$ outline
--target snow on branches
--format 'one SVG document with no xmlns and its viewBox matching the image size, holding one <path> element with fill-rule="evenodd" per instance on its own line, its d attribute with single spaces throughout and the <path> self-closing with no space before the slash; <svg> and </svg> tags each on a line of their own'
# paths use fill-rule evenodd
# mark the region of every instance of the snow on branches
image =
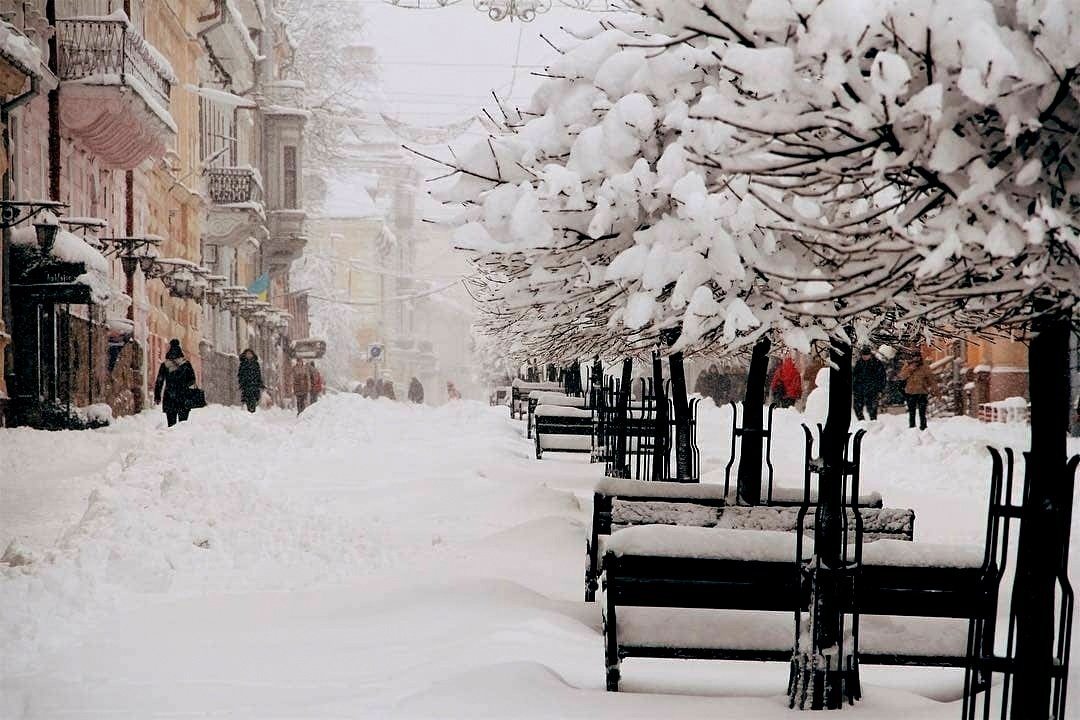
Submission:
<svg viewBox="0 0 1080 720">
<path fill-rule="evenodd" d="M 730 81 L 716 84 L 690 111 L 690 117 L 715 123 L 718 146 L 689 143 L 692 160 L 726 175 L 748 178 L 748 191 L 778 218 L 767 226 L 797 238 L 819 256 L 832 292 L 813 296 L 839 301 L 839 314 L 849 316 L 906 292 L 908 317 L 981 329 L 1007 324 L 1024 325 L 1038 313 L 1074 313 L 1080 280 L 1080 186 L 1074 174 L 1080 158 L 1077 67 L 1080 63 L 1080 4 L 1075 0 L 891 0 L 852 3 L 841 0 L 749 0 L 735 1 L 637 0 L 640 10 L 663 21 L 663 29 L 717 55 Z M 784 299 L 793 306 L 809 298 L 797 290 Z"/>
<path fill-rule="evenodd" d="M 761 292 L 756 265 L 767 257 L 777 267 L 795 266 L 771 233 L 757 228 L 763 205 L 748 194 L 745 179 L 727 183 L 714 170 L 691 162 L 689 147 L 717 148 L 729 138 L 716 122 L 693 119 L 689 113 L 720 79 L 720 59 L 712 50 L 679 42 L 660 52 L 654 45 L 669 39 L 647 34 L 647 21 L 624 28 L 606 26 L 594 36 L 578 40 L 547 68 L 548 77 L 524 112 L 508 114 L 506 131 L 470 148 L 448 163 L 457 179 L 441 199 L 468 203 L 454 240 L 473 253 L 486 281 L 487 330 L 515 338 L 524 352 L 553 361 L 594 354 L 617 356 L 650 350 L 664 330 L 679 329 L 675 350 L 692 351 L 708 347 L 745 348 L 772 328 L 788 329 L 796 346 L 826 337 L 822 328 L 802 329 L 778 312 L 778 304 Z"/>
<path fill-rule="evenodd" d="M 466 203 L 456 241 L 474 252 L 487 281 L 488 329 L 527 339 L 522 347 L 547 358 L 587 353 L 625 354 L 651 346 L 666 329 L 679 328 L 678 351 L 740 349 L 768 331 L 798 350 L 854 325 L 861 332 L 881 321 L 946 329 L 1022 326 L 1041 313 L 1074 313 L 1080 278 L 1080 184 L 1075 180 L 1080 124 L 1077 77 L 1080 1 L 886 0 L 852 3 L 841 0 L 637 0 L 646 17 L 575 40 L 545 72 L 548 78 L 522 113 L 506 111 L 506 130 L 447 161 L 457 179 L 443 199 Z"/>
</svg>

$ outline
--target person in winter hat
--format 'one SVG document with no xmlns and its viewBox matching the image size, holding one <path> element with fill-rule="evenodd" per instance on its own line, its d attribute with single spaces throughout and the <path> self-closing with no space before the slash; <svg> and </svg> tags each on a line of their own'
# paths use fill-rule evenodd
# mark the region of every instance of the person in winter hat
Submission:
<svg viewBox="0 0 1080 720">
<path fill-rule="evenodd" d="M 927 415 L 928 395 L 934 382 L 933 374 L 925 364 L 921 355 L 918 354 L 901 369 L 898 378 L 904 381 L 904 391 L 906 396 L 910 428 L 915 428 L 916 412 L 918 412 L 920 430 L 927 430 Z"/>
<path fill-rule="evenodd" d="M 264 388 L 260 365 L 256 353 L 249 347 L 241 353 L 238 374 L 238 382 L 242 400 L 249 412 L 254 413 L 259 402 Z"/>
<path fill-rule="evenodd" d="M 408 401 L 421 405 L 424 401 L 424 390 L 420 381 L 414 375 L 410 381 L 407 393 Z"/>
<path fill-rule="evenodd" d="M 783 360 L 773 376 L 771 387 L 774 398 L 779 406 L 785 408 L 790 407 L 802 397 L 802 384 L 800 374 L 791 356 L 787 355 Z"/>
<path fill-rule="evenodd" d="M 369 377 L 365 382 L 363 387 L 362 396 L 369 399 L 376 399 L 378 396 L 378 389 L 375 378 Z"/>
<path fill-rule="evenodd" d="M 448 400 L 461 400 L 461 394 L 457 389 L 453 382 L 447 382 L 447 392 Z"/>
<path fill-rule="evenodd" d="M 161 405 L 166 417 L 169 428 L 188 419 L 190 410 L 187 397 L 188 391 L 196 386 L 196 377 L 193 368 L 184 356 L 179 340 L 174 338 L 170 342 L 165 358 L 159 367 L 154 388 L 154 402 Z"/>
<path fill-rule="evenodd" d="M 852 391 L 855 415 L 860 420 L 864 420 L 864 409 L 870 420 L 877 420 L 878 402 L 879 397 L 886 387 L 887 380 L 885 366 L 873 353 L 870 347 L 863 346 L 860 351 L 860 355 L 854 366 L 852 373 Z"/>
<path fill-rule="evenodd" d="M 311 378 L 309 369 L 303 360 L 297 360 L 293 368 L 292 379 L 293 391 L 296 401 L 297 414 L 301 414 L 308 404 L 309 395 L 311 391 Z"/>
</svg>

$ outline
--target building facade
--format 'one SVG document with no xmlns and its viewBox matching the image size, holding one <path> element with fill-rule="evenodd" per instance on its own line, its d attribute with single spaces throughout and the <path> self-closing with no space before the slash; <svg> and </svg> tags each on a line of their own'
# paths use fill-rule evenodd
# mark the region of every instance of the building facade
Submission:
<svg viewBox="0 0 1080 720">
<path fill-rule="evenodd" d="M 21 209 L 22 219 L 4 222 L 4 324 L 0 331 L 3 354 L 7 421 L 46 426 L 79 425 L 74 408 L 107 404 L 112 416 L 142 411 L 171 338 L 178 339 L 212 402 L 236 402 L 236 352 L 250 345 L 261 354 L 268 386 L 281 391 L 294 327 L 306 331 L 306 319 L 294 316 L 304 304 L 290 295 L 287 267 L 303 251 L 304 211 L 291 196 L 301 197 L 302 137 L 305 115 L 287 78 L 279 77 L 279 61 L 286 49 L 285 32 L 271 0 L 0 0 L 8 31 L 22 37 L 41 58 L 36 68 L 22 67 L 24 78 L 3 84 L 6 70 L 0 61 L 0 90 L 4 90 L 4 210 Z M 59 226 L 48 242 L 34 224 Z M 283 98 L 282 84 L 293 93 Z"/>
</svg>

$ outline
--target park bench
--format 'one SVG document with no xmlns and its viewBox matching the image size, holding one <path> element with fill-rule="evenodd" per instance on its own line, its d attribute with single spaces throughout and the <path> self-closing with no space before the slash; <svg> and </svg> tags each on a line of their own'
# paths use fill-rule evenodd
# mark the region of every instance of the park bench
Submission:
<svg viewBox="0 0 1080 720">
<path fill-rule="evenodd" d="M 586 542 L 585 598 L 588 603 L 594 601 L 599 575 L 599 561 L 607 537 L 621 527 L 654 524 L 711 527 L 750 528 L 794 531 L 798 524 L 798 507 L 784 504 L 772 506 L 738 506 L 723 485 L 670 482 L 653 482 L 627 479 L 605 478 L 594 487 L 591 530 Z M 883 539 L 912 540 L 915 515 L 911 509 L 881 508 L 880 495 L 859 496 L 864 536 L 869 541 Z M 813 531 L 813 513 L 808 511 L 808 521 L 804 533 Z M 811 493 L 812 503 L 816 501 L 816 493 Z"/>
<path fill-rule="evenodd" d="M 527 407 L 529 393 L 535 390 L 556 392 L 561 391 L 562 385 L 557 382 L 527 382 L 516 378 L 511 385 L 510 408 L 510 418 L 524 419 Z"/>
<path fill-rule="evenodd" d="M 501 386 L 495 388 L 490 398 L 490 405 L 493 406 L 508 404 L 511 393 L 511 388 L 508 386 Z"/>
<path fill-rule="evenodd" d="M 733 489 L 726 484 L 663 482 L 608 478 L 598 483 L 594 490 L 591 531 L 586 543 L 585 598 L 588 603 L 594 601 L 599 577 L 599 561 L 604 540 L 617 526 L 656 524 L 739 527 L 793 531 L 799 521 L 797 509 L 817 504 L 817 490 L 811 485 L 812 474 L 820 470 L 813 456 L 813 436 L 804 424 L 806 462 L 802 489 L 773 488 L 770 475 L 770 492 L 765 496 L 772 504 L 739 509 Z M 856 499 L 867 540 L 889 538 L 909 541 L 913 539 L 914 512 L 909 509 L 884 508 L 881 496 L 877 493 L 862 494 L 858 492 L 858 474 L 861 461 L 861 441 L 865 433 L 855 433 L 852 448 L 852 459 L 847 468 L 852 492 L 846 496 L 848 506 Z M 813 528 L 813 514 L 805 531 Z"/>
<path fill-rule="evenodd" d="M 607 539 L 601 571 L 607 688 L 617 692 L 623 659 L 630 657 L 788 661 L 799 651 L 800 635 L 810 600 L 809 572 L 814 544 L 800 532 L 754 531 L 721 528 L 654 525 L 624 529 Z M 970 657 L 977 657 L 993 648 L 998 589 L 1007 546 L 999 542 L 1003 506 L 1000 462 L 996 455 L 991 485 L 986 538 L 983 546 L 952 546 L 883 540 L 864 546 L 858 522 L 847 555 L 852 582 L 841 658 L 847 658 L 847 670 L 868 664 L 971 667 Z M 985 687 L 980 679 L 971 689 Z"/>
<path fill-rule="evenodd" d="M 554 405 L 538 405 L 534 412 L 536 459 L 541 460 L 545 452 L 591 453 L 593 449 L 593 413 L 589 409 Z"/>
<path fill-rule="evenodd" d="M 567 407 L 583 409 L 587 408 L 587 397 L 567 395 L 561 392 L 543 391 L 531 391 L 528 397 L 527 433 L 526 437 L 531 439 L 534 425 L 534 419 L 536 407 L 542 405 Z"/>
</svg>

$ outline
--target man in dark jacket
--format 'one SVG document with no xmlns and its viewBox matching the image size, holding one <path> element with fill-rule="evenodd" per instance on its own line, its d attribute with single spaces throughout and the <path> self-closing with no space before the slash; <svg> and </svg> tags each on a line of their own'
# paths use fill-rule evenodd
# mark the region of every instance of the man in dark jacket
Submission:
<svg viewBox="0 0 1080 720">
<path fill-rule="evenodd" d="M 238 372 L 238 381 L 242 400 L 249 412 L 254 413 L 261 397 L 261 393 L 264 388 L 259 361 L 254 351 L 249 348 L 244 350 L 240 357 L 240 362 Z"/>
<path fill-rule="evenodd" d="M 174 338 L 170 342 L 169 350 L 159 368 L 154 388 L 154 404 L 160 404 L 166 415 L 168 426 L 172 427 L 178 422 L 187 421 L 191 409 L 188 398 L 189 390 L 196 386 L 196 378 L 193 368 L 184 356 L 179 340 Z"/>
<path fill-rule="evenodd" d="M 872 352 L 869 347 L 863 347 L 852 371 L 852 392 L 856 417 L 860 420 L 864 420 L 864 408 L 870 420 L 877 420 L 878 400 L 886 385 L 886 373 L 884 365 Z"/>
</svg>

